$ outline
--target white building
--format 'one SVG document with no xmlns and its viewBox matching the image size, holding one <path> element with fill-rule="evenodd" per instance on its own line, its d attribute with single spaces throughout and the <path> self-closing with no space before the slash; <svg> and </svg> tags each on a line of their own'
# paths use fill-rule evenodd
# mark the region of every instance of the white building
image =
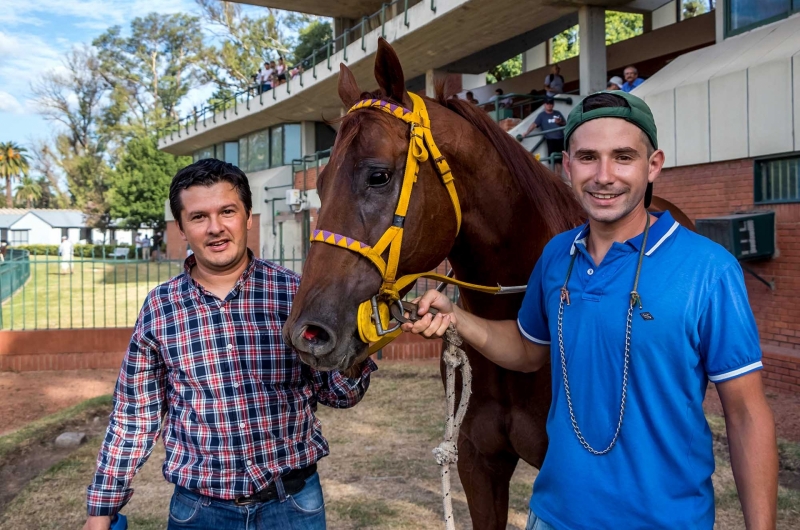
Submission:
<svg viewBox="0 0 800 530">
<path fill-rule="evenodd" d="M 89 243 L 115 245 L 113 244 L 131 245 L 135 237 L 135 232 L 140 232 L 144 235 L 152 236 L 152 229 L 135 230 L 110 228 L 105 231 L 91 228 L 87 226 L 85 214 L 78 210 L 60 209 L 0 209 L 0 239 L 8 242 L 10 246 L 34 244 L 57 245 L 61 242 L 61 238 L 65 236 L 73 243 L 84 244 Z"/>
</svg>

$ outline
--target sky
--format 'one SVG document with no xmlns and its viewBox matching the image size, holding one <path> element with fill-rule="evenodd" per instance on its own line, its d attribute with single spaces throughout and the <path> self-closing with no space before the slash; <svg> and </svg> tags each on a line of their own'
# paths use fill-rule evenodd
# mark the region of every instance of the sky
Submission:
<svg viewBox="0 0 800 530">
<path fill-rule="evenodd" d="M 0 0 L 0 102 L 0 141 L 14 141 L 29 148 L 34 140 L 50 138 L 57 126 L 44 120 L 38 113 L 29 88 L 43 72 L 61 69 L 65 52 L 82 43 L 88 44 L 112 25 L 128 26 L 133 18 L 152 12 L 167 13 L 183 12 L 198 13 L 194 0 Z M 209 91 L 203 90 L 189 95 L 186 103 L 188 108 L 205 100 Z"/>
</svg>

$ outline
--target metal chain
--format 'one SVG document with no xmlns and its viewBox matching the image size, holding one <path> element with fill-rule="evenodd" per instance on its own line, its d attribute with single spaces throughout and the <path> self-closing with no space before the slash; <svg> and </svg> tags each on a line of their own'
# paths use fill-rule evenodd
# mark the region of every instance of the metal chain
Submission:
<svg viewBox="0 0 800 530">
<path fill-rule="evenodd" d="M 627 392 L 627 388 L 630 354 L 630 344 L 632 325 L 632 319 L 634 304 L 632 300 L 629 306 L 626 328 L 624 357 L 623 380 L 620 407 L 620 414 L 617 426 L 612 440 L 606 449 L 599 451 L 593 448 L 585 439 L 580 429 L 574 412 L 568 378 L 563 340 L 563 321 L 564 299 L 563 296 L 559 306 L 557 327 L 558 325 L 558 338 L 563 379 L 571 423 L 574 431 L 580 443 L 586 450 L 595 455 L 603 455 L 608 453 L 615 445 L 618 439 L 620 433 L 624 415 Z"/>
</svg>

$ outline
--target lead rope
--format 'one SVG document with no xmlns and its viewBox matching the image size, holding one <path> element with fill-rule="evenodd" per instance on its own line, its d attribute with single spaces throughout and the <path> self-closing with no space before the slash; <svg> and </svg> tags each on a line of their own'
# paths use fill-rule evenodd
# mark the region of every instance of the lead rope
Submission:
<svg viewBox="0 0 800 530">
<path fill-rule="evenodd" d="M 460 348 L 463 341 L 451 323 L 445 335 L 445 341 L 447 345 L 442 355 L 443 360 L 446 366 L 446 386 L 447 416 L 445 428 L 444 439 L 433 451 L 434 457 L 441 470 L 442 491 L 445 525 L 446 530 L 455 530 L 452 503 L 450 473 L 450 466 L 458 461 L 457 435 L 467 410 L 469 398 L 471 394 L 471 367 L 464 350 Z M 457 411 L 455 409 L 455 371 L 460 368 L 462 378 L 461 395 Z"/>
</svg>

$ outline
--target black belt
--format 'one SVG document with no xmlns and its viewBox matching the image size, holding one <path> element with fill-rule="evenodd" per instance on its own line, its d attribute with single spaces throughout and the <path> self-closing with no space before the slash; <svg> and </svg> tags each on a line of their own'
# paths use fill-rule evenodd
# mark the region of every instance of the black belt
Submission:
<svg viewBox="0 0 800 530">
<path fill-rule="evenodd" d="M 280 477 L 282 484 L 283 484 L 286 495 L 293 495 L 299 493 L 304 488 L 306 480 L 312 476 L 317 472 L 317 465 L 315 463 L 307 467 L 292 471 Z M 276 483 L 273 481 L 267 488 L 251 495 L 236 497 L 232 502 L 238 506 L 268 502 L 279 498 Z"/>
</svg>

